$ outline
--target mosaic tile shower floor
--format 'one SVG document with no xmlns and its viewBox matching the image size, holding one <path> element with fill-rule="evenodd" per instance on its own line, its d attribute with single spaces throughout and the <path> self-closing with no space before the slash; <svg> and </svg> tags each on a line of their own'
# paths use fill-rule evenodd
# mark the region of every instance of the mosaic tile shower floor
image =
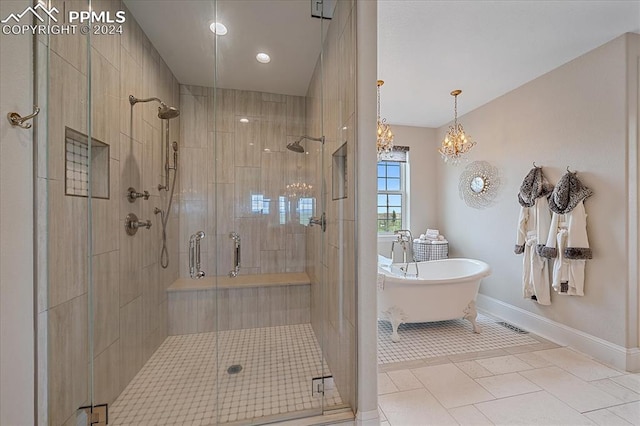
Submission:
<svg viewBox="0 0 640 426">
<path fill-rule="evenodd" d="M 169 336 L 122 393 L 110 408 L 110 425 L 207 425 L 247 420 L 266 416 L 285 415 L 293 412 L 321 408 L 322 399 L 311 395 L 311 378 L 331 374 L 327 365 L 320 357 L 320 348 L 310 324 L 295 325 L 173 336 Z M 325 394 L 325 406 L 337 406 L 343 403 L 335 388 Z M 238 363 L 244 368 L 237 374 L 227 374 L 227 368 Z M 220 351 L 216 353 L 216 334 Z"/>
<path fill-rule="evenodd" d="M 462 319 L 426 323 L 404 324 L 399 327 L 400 342 L 394 343 L 391 340 L 392 325 L 387 321 L 378 321 L 378 364 L 384 364 L 417 360 L 435 357 L 490 350 L 538 343 L 540 342 L 525 334 L 520 334 L 513 331 L 496 323 L 496 320 L 482 314 L 478 314 L 477 322 L 483 330 L 480 334 L 473 333 L 471 323 Z"/>
</svg>

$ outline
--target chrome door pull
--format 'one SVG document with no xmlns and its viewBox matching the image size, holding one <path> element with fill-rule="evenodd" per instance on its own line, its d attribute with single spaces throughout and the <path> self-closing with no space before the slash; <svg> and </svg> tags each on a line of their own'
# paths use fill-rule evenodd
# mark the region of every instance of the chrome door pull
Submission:
<svg viewBox="0 0 640 426">
<path fill-rule="evenodd" d="M 313 217 L 313 216 L 309 218 L 309 226 L 320 225 L 323 232 L 327 231 L 326 230 L 326 214 L 323 212 L 319 218 L 317 217 Z"/>
<path fill-rule="evenodd" d="M 205 277 L 205 272 L 201 270 L 201 254 L 200 245 L 201 240 L 205 237 L 205 233 L 202 231 L 200 231 L 195 234 L 191 235 L 189 242 L 189 265 L 190 277 L 193 279 L 197 279 Z"/>
<path fill-rule="evenodd" d="M 237 276 L 240 270 L 241 254 L 241 238 L 237 232 L 230 232 L 229 236 L 234 242 L 234 269 L 229 272 L 229 277 L 234 278 Z"/>
</svg>

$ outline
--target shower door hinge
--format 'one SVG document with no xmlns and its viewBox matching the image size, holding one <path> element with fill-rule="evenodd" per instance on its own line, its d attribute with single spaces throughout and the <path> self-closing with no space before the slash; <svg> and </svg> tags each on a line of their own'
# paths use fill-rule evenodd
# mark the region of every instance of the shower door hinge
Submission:
<svg viewBox="0 0 640 426">
<path fill-rule="evenodd" d="M 316 397 L 324 395 L 326 391 L 332 390 L 335 386 L 334 381 L 332 376 L 326 376 L 322 377 L 312 378 L 312 397 Z"/>
<path fill-rule="evenodd" d="M 335 5 L 335 0 L 311 0 L 311 17 L 315 18 L 326 19 L 332 19 Z"/>
<path fill-rule="evenodd" d="M 86 426 L 108 426 L 108 404 L 98 404 L 100 405 L 88 406 L 84 406 L 79 408 L 78 410 L 83 410 L 87 420 Z"/>
</svg>

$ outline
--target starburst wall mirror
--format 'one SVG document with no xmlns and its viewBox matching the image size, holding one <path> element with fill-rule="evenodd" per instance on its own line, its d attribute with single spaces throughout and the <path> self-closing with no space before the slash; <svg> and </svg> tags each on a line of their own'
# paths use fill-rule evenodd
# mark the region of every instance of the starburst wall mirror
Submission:
<svg viewBox="0 0 640 426">
<path fill-rule="evenodd" d="M 500 179 L 498 169 L 485 161 L 475 161 L 467 166 L 460 176 L 459 187 L 459 194 L 468 206 L 478 209 L 482 209 L 490 206 L 496 198 L 500 184 Z"/>
</svg>

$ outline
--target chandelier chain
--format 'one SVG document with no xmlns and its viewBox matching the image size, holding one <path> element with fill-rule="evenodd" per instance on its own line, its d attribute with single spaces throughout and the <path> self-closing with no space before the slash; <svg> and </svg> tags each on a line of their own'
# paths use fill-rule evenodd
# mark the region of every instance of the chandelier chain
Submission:
<svg viewBox="0 0 640 426">
<path fill-rule="evenodd" d="M 390 153 L 393 148 L 393 141 L 394 137 L 389 124 L 386 124 L 386 119 L 381 119 L 381 94 L 380 87 L 384 84 L 384 80 L 378 80 L 377 83 L 377 143 L 376 141 L 378 161 L 382 159 L 384 155 Z"/>
<path fill-rule="evenodd" d="M 454 127 L 457 128 L 457 95 L 455 95 L 454 98 Z"/>
<path fill-rule="evenodd" d="M 451 92 L 451 95 L 454 96 L 454 121 L 453 126 L 450 126 L 439 150 L 445 162 L 454 165 L 458 164 L 462 159 L 462 158 L 472 147 L 476 145 L 476 142 L 472 140 L 470 136 L 465 134 L 463 126 L 457 122 L 457 97 L 462 91 L 458 89 Z"/>
<path fill-rule="evenodd" d="M 377 120 L 380 121 L 381 108 L 380 105 L 380 87 L 378 84 L 377 91 Z"/>
</svg>

